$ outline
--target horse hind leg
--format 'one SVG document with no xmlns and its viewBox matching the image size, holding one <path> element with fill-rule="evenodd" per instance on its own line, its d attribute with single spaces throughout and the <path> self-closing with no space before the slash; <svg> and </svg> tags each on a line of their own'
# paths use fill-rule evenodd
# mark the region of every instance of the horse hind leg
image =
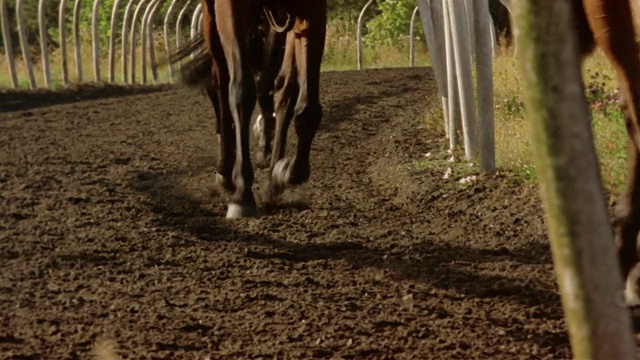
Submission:
<svg viewBox="0 0 640 360">
<path fill-rule="evenodd" d="M 322 18 L 317 14 L 312 18 L 299 21 L 294 31 L 299 32 L 296 36 L 295 43 L 295 61 L 299 91 L 294 110 L 295 128 L 298 139 L 296 153 L 292 160 L 282 159 L 277 163 L 272 174 L 275 183 L 285 186 L 299 185 L 307 181 L 310 176 L 310 153 L 313 140 L 321 122 L 322 112 L 319 95 L 320 81 L 320 71 L 324 48 L 326 19 Z"/>
</svg>

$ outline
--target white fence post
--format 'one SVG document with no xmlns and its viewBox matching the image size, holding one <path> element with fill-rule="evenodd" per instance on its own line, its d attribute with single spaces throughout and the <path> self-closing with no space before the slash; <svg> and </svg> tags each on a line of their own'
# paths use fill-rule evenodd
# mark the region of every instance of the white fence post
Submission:
<svg viewBox="0 0 640 360">
<path fill-rule="evenodd" d="M 23 0 L 17 0 L 16 5 L 17 21 L 19 33 L 19 37 L 20 41 L 23 58 L 28 75 L 29 79 L 30 88 L 34 90 L 37 86 L 34 74 L 27 39 L 26 27 L 24 21 L 24 4 Z"/>
<path fill-rule="evenodd" d="M 181 26 L 182 20 L 186 14 L 187 11 L 189 6 L 192 2 L 192 0 L 188 0 L 184 5 L 180 12 L 176 21 L 176 48 L 180 48 L 181 46 Z M 180 61 L 178 63 L 181 70 L 182 66 L 182 62 Z"/>
<path fill-rule="evenodd" d="M 40 0 L 38 4 L 38 12 L 39 34 L 40 38 L 41 58 L 43 69 L 43 75 L 46 88 L 51 88 L 51 79 L 49 63 L 47 34 L 45 12 L 44 5 L 47 0 Z"/>
<path fill-rule="evenodd" d="M 130 62 L 131 72 L 130 83 L 135 85 L 136 79 L 136 52 L 135 54 L 136 48 L 136 25 L 138 21 L 138 17 L 143 6 L 146 0 L 140 0 L 134 12 L 131 24 L 130 31 Z M 144 52 L 144 49 L 141 50 Z"/>
<path fill-rule="evenodd" d="M 192 16 L 191 23 L 191 29 L 190 36 L 192 40 L 195 36 L 196 36 L 197 32 L 198 21 L 199 17 L 202 12 L 202 3 L 199 3 L 196 8 Z"/>
<path fill-rule="evenodd" d="M 102 0 L 94 0 L 92 15 L 92 52 L 92 56 L 94 71 L 94 77 L 96 82 L 100 82 L 101 80 L 100 66 L 99 49 L 99 40 L 98 25 L 99 7 Z"/>
<path fill-rule="evenodd" d="M 73 23 L 74 39 L 74 47 L 75 49 L 74 56 L 76 67 L 77 81 L 82 83 L 83 79 L 83 73 L 81 51 L 81 46 L 80 23 L 80 14 L 81 4 L 82 0 L 75 0 L 74 7 Z"/>
<path fill-rule="evenodd" d="M 458 92 L 460 99 L 462 121 L 465 150 L 465 156 L 467 160 L 471 160 L 479 153 L 477 143 L 477 119 L 475 109 L 474 89 L 472 75 L 472 64 L 470 52 L 470 47 L 469 25 L 465 20 L 465 12 L 464 4 L 458 0 L 448 0 L 453 46 L 458 83 Z"/>
<path fill-rule="evenodd" d="M 66 26 L 66 22 L 67 0 L 61 0 L 59 8 L 59 16 L 58 20 L 59 36 L 61 55 L 62 61 L 61 60 L 62 73 L 63 85 L 69 85 L 69 76 L 67 54 L 67 49 Z"/>
<path fill-rule="evenodd" d="M 171 15 L 174 10 L 177 0 L 172 0 L 170 5 L 165 16 L 163 25 L 164 37 L 164 41 L 166 57 L 169 58 L 171 55 L 171 47 L 170 42 L 169 27 Z M 167 67 L 168 67 L 169 79 L 172 84 L 174 81 L 174 71 L 171 62 L 168 62 Z M 176 38 L 178 35 L 176 32 Z"/>
<path fill-rule="evenodd" d="M 122 33 L 122 52 L 121 56 L 122 78 L 123 83 L 128 83 L 128 61 L 129 53 L 129 46 L 128 41 L 130 37 L 130 27 L 129 27 L 131 15 L 131 10 L 133 7 L 134 0 L 129 0 L 127 4 L 123 18 Z"/>
<path fill-rule="evenodd" d="M 5 48 L 5 52 L 7 63 L 11 77 L 12 85 L 15 89 L 19 88 L 19 83 L 16 69 L 15 65 L 15 61 L 10 34 L 8 11 L 6 0 L 0 0 L 0 16 L 2 24 L 2 29 L 3 43 Z"/>
<path fill-rule="evenodd" d="M 115 49 L 116 41 L 117 21 L 118 11 L 120 6 L 121 0 L 115 0 L 113 6 L 111 15 L 110 30 L 111 34 L 109 44 L 109 82 L 115 82 Z M 124 37 L 124 34 L 120 35 Z"/>
<path fill-rule="evenodd" d="M 155 4 L 158 0 L 150 0 L 146 7 L 142 17 L 140 26 L 141 44 L 141 52 L 142 80 L 142 84 L 147 84 L 147 44 L 148 40 L 147 25 L 148 19 L 152 9 Z"/>
<path fill-rule="evenodd" d="M 157 84 L 159 80 L 157 62 L 155 48 L 155 44 L 153 34 L 153 30 L 152 26 L 155 18 L 162 5 L 164 4 L 165 0 L 158 0 L 152 10 L 149 18 L 147 24 L 147 30 L 149 46 L 149 55 L 152 75 L 154 84 Z"/>
<path fill-rule="evenodd" d="M 449 121 L 447 79 L 445 46 L 445 33 L 443 5 L 442 0 L 418 0 L 418 7 L 422 24 L 433 69 L 436 76 L 436 81 L 441 98 L 442 105 L 445 123 L 445 128 L 446 136 L 449 137 L 449 129 L 450 131 Z"/>
<path fill-rule="evenodd" d="M 410 42 L 410 66 L 413 67 L 415 66 L 415 19 L 418 13 L 419 9 L 420 8 L 416 6 L 412 14 L 410 22 L 410 36 L 409 34 Z"/>
<path fill-rule="evenodd" d="M 357 52 L 358 70 L 361 70 L 363 67 L 362 43 L 362 33 L 363 21 L 364 15 L 369 6 L 373 3 L 374 0 L 369 0 L 362 9 L 359 15 L 357 25 Z"/>
</svg>

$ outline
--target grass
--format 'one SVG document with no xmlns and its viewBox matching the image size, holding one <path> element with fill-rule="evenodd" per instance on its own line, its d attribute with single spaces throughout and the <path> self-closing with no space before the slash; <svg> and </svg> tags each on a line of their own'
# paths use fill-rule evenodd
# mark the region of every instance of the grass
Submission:
<svg viewBox="0 0 640 360">
<path fill-rule="evenodd" d="M 618 102 L 618 92 L 613 70 L 602 53 L 598 52 L 586 60 L 583 66 L 583 75 L 588 103 L 592 113 L 592 128 L 604 186 L 609 194 L 619 194 L 623 188 L 626 172 L 626 131 L 623 113 Z M 501 54 L 495 59 L 494 74 L 496 147 L 496 162 L 498 167 L 515 171 L 532 181 L 536 181 L 536 173 L 532 158 L 530 129 L 524 115 L 524 107 L 521 98 L 522 91 L 521 78 L 512 49 L 503 49 Z"/>
</svg>

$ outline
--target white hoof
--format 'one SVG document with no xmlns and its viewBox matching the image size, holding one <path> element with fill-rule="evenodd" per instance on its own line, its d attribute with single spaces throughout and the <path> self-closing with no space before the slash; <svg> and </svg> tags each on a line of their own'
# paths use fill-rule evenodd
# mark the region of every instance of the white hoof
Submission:
<svg viewBox="0 0 640 360">
<path fill-rule="evenodd" d="M 278 161 L 274 167 L 272 174 L 273 180 L 278 184 L 283 186 L 287 183 L 288 179 L 288 171 L 290 160 L 285 158 Z"/>
<path fill-rule="evenodd" d="M 638 286 L 638 280 L 640 277 L 640 262 L 631 270 L 626 280 L 624 292 L 625 301 L 628 306 L 633 306 L 640 305 L 640 296 Z"/>
<path fill-rule="evenodd" d="M 238 219 L 243 218 L 254 217 L 258 216 L 256 206 L 245 206 L 238 204 L 232 203 L 228 205 L 228 210 L 226 216 L 227 219 Z"/>
</svg>

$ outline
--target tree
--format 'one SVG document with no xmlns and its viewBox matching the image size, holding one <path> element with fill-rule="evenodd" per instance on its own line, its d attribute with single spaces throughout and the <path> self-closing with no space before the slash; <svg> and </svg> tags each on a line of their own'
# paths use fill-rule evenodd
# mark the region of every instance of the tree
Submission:
<svg viewBox="0 0 640 360">
<path fill-rule="evenodd" d="M 540 1 L 536 0 L 521 0 L 514 2 L 519 59 L 524 81 L 526 115 L 532 127 L 534 151 L 539 177 L 542 198 L 548 222 L 553 258 L 569 332 L 574 359 L 636 359 L 635 343 L 631 331 L 630 317 L 622 296 L 622 281 L 615 255 L 614 245 L 590 126 L 589 115 L 579 64 L 571 0 Z"/>
</svg>

